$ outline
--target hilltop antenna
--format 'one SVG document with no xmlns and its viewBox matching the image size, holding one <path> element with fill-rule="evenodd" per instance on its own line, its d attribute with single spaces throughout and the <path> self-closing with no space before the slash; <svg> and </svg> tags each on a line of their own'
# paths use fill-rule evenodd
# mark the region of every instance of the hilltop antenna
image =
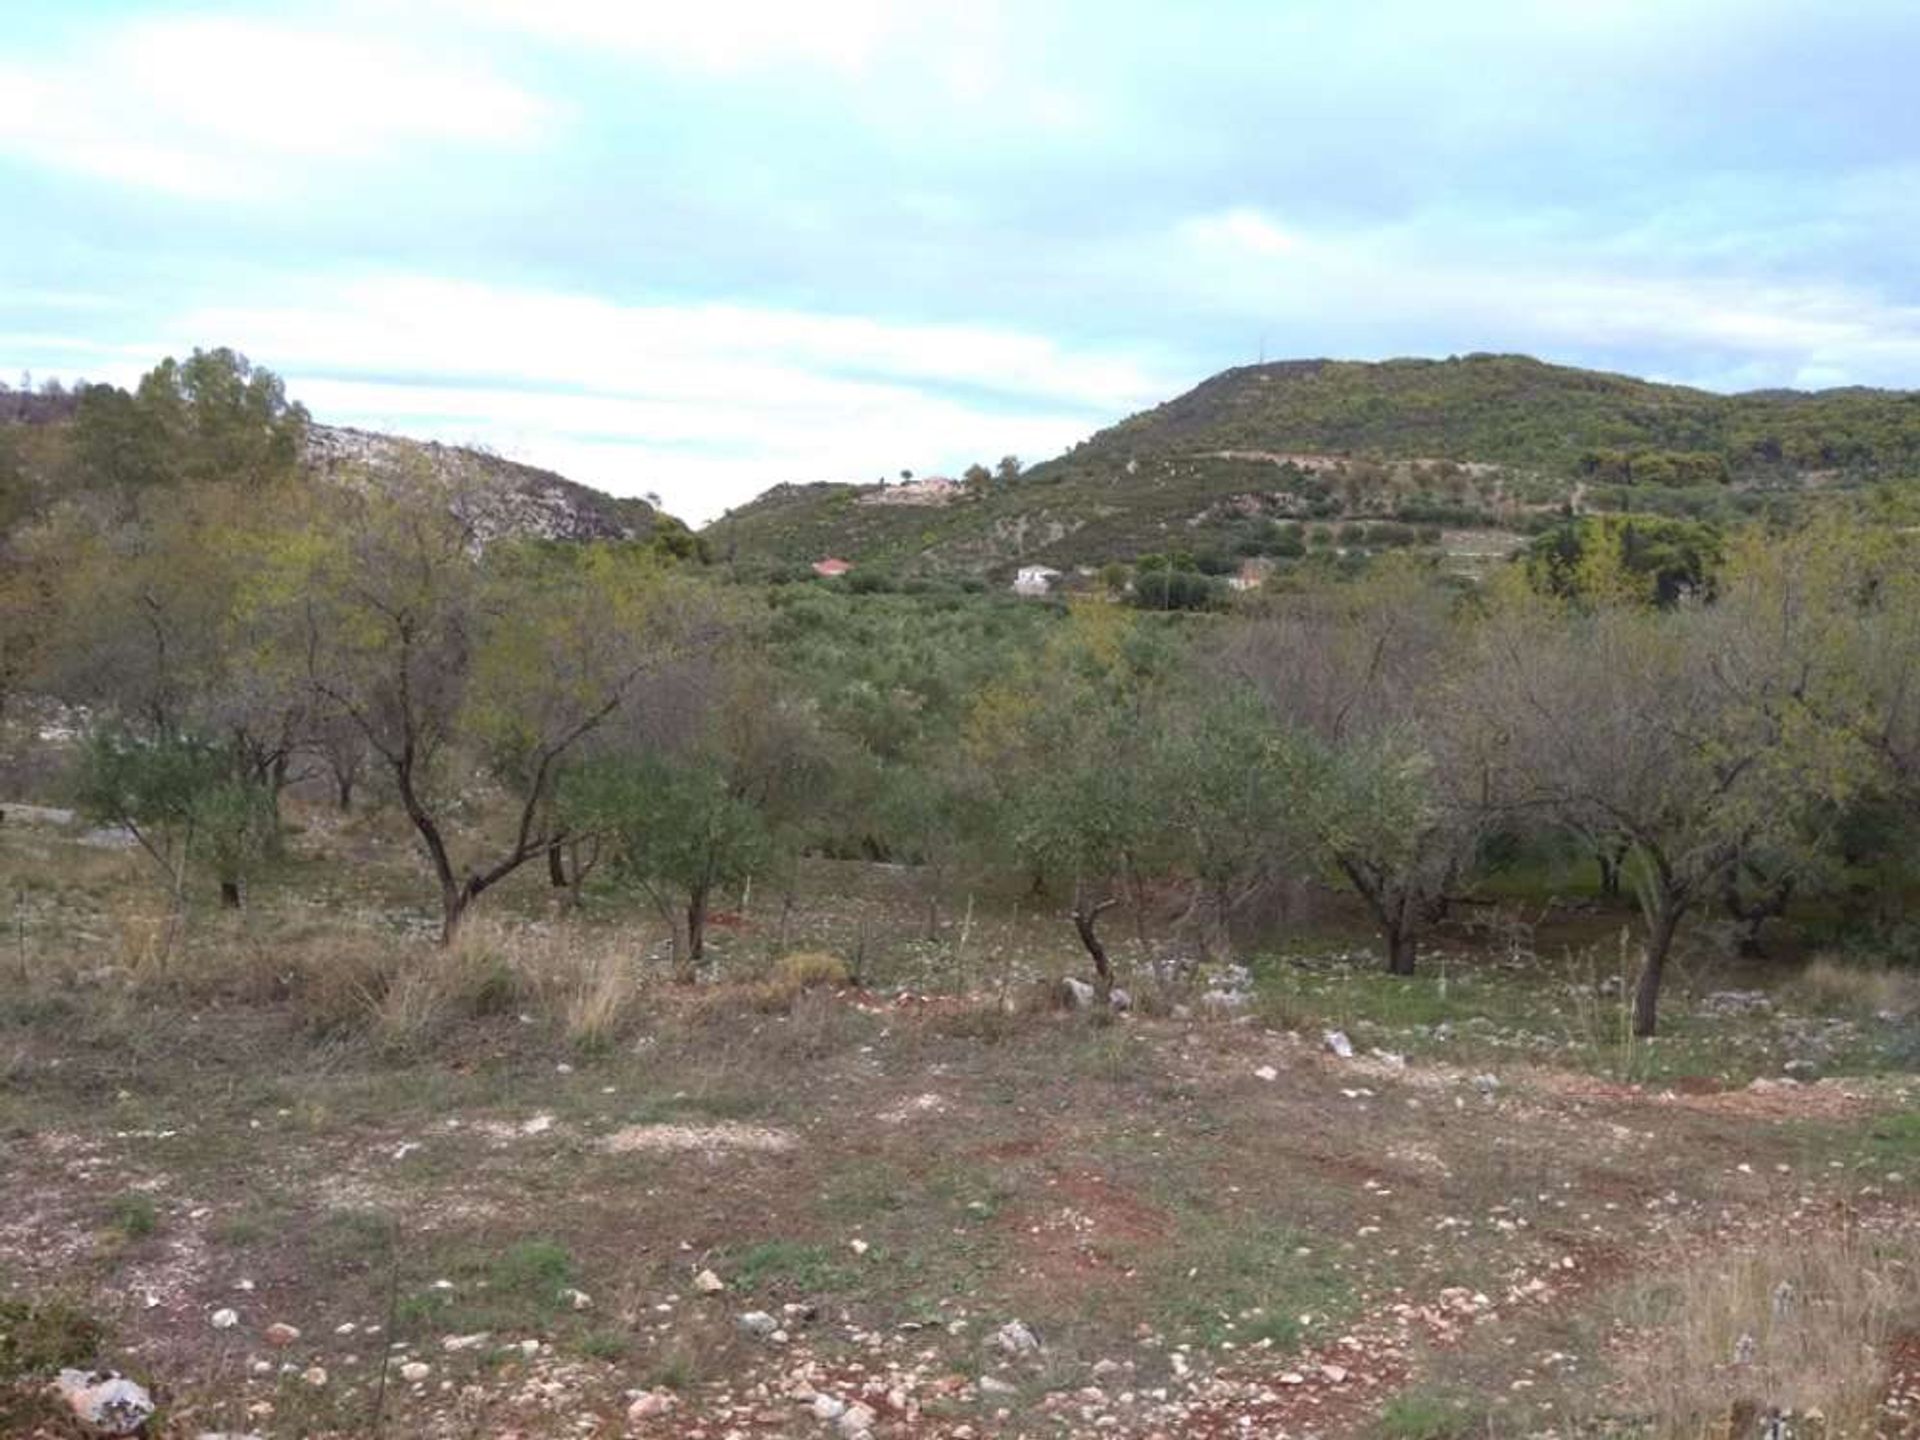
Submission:
<svg viewBox="0 0 1920 1440">
<path fill-rule="evenodd" d="M 1261 335 L 1259 349 L 1259 364 L 1264 365 L 1266 352 L 1267 338 L 1267 334 L 1263 331 Z"/>
</svg>

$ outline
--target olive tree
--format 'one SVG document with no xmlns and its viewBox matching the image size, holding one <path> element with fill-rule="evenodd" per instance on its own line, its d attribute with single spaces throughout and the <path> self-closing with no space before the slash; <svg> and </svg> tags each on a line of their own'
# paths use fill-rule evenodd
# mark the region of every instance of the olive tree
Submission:
<svg viewBox="0 0 1920 1440">
<path fill-rule="evenodd" d="M 1420 934 L 1443 918 L 1474 853 L 1486 817 L 1480 764 L 1448 679 L 1463 636 L 1453 600 L 1417 562 L 1384 562 L 1362 579 L 1279 596 L 1234 629 L 1222 650 L 1222 665 L 1261 697 L 1282 744 L 1294 806 L 1291 816 L 1324 866 L 1355 893 L 1379 927 L 1390 973 L 1413 974 Z"/>
<path fill-rule="evenodd" d="M 1806 567 L 1783 550 L 1757 539 L 1730 559 L 1713 604 L 1697 601 L 1666 610 L 1616 602 L 1580 608 L 1513 588 L 1482 627 L 1473 683 L 1491 753 L 1501 756 L 1494 785 L 1506 805 L 1549 818 L 1600 847 L 1618 847 L 1645 924 L 1645 955 L 1633 998 L 1633 1029 L 1641 1037 L 1656 1033 L 1659 995 L 1679 927 L 1689 914 L 1740 882 L 1743 867 L 1766 855 L 1777 878 L 1816 861 L 1822 812 L 1833 813 L 1855 784 L 1858 747 L 1823 712 L 1844 702 L 1843 682 L 1816 611 L 1807 606 Z"/>
<path fill-rule="evenodd" d="M 654 557 L 620 546 L 584 546 L 532 573 L 523 555 L 487 552 L 462 518 L 458 498 L 417 477 L 411 485 L 341 487 L 313 522 L 278 537 L 259 558 L 247 598 L 251 613 L 278 621 L 282 659 L 296 665 L 321 717 L 357 731 L 421 842 L 439 892 L 443 941 L 451 938 L 473 901 L 567 835 L 551 801 L 561 764 L 619 715 L 674 656 L 710 642 L 716 623 L 702 593 Z M 473 782 L 461 767 L 477 760 L 509 799 L 506 831 L 461 845 L 449 821 Z"/>
<path fill-rule="evenodd" d="M 564 833 L 594 837 L 604 844 L 615 876 L 647 894 L 671 927 L 676 977 L 691 981 L 705 957 L 707 922 L 715 896 L 741 887 L 794 847 L 822 779 L 825 751 L 812 708 L 765 665 L 736 652 L 713 663 L 689 663 L 662 677 L 667 680 L 563 769 L 556 796 L 555 812 Z"/>
</svg>

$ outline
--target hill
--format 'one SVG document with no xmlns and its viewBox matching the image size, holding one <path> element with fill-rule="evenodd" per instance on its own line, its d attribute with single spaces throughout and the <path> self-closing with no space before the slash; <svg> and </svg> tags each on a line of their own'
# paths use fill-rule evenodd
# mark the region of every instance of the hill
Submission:
<svg viewBox="0 0 1920 1440">
<path fill-rule="evenodd" d="M 614 496 L 543 469 L 502 458 L 487 451 L 315 423 L 308 427 L 302 454 L 312 472 L 330 478 L 351 474 L 395 474 L 407 467 L 420 464 L 439 482 L 473 497 L 463 514 L 483 542 L 504 534 L 570 541 L 646 538 L 662 525 L 678 527 L 681 523 L 639 498 Z"/>
<path fill-rule="evenodd" d="M 792 564 L 832 553 L 868 565 L 943 571 L 1003 571 L 1020 562 L 1080 567 L 1165 550 L 1230 557 L 1321 543 L 1344 549 L 1406 543 L 1442 544 L 1454 555 L 1484 555 L 1552 523 L 1568 507 L 1724 518 L 1781 503 L 1781 496 L 1920 475 L 1920 393 L 1861 389 L 1728 395 L 1546 363 L 1520 355 L 1370 363 L 1299 360 L 1230 369 L 1159 407 L 1128 418 L 1017 479 L 958 495 L 943 506 L 881 506 L 875 486 L 780 486 L 710 525 L 706 534 L 718 554 Z"/>
<path fill-rule="evenodd" d="M 460 496 L 463 515 L 483 541 L 509 535 L 558 540 L 645 539 L 665 530 L 686 534 L 685 524 L 638 498 L 614 496 L 549 471 L 478 449 L 312 422 L 299 407 L 289 407 L 292 452 L 301 471 L 334 482 L 361 475 L 375 481 L 422 474 Z M 192 447 L 172 439 L 156 443 L 140 423 L 137 398 L 103 385 L 37 392 L 0 389 L 0 530 L 48 500 L 123 481 L 155 483 L 174 473 L 179 455 Z M 244 474 L 247 458 L 243 454 L 233 467 Z M 164 458 L 158 465 L 141 458 L 155 454 Z"/>
</svg>

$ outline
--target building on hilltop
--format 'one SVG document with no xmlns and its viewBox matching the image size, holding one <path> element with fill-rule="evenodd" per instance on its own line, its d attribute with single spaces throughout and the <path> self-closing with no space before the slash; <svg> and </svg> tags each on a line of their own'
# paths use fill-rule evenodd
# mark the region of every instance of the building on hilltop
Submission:
<svg viewBox="0 0 1920 1440">
<path fill-rule="evenodd" d="M 816 575 L 825 578 L 831 578 L 847 574 L 853 567 L 850 561 L 834 557 L 827 557 L 813 563 L 811 568 Z"/>
<path fill-rule="evenodd" d="M 1020 566 L 1011 586 L 1014 593 L 1024 596 L 1044 596 L 1050 593 L 1054 582 L 1061 572 L 1053 568 L 1041 565 Z"/>
</svg>

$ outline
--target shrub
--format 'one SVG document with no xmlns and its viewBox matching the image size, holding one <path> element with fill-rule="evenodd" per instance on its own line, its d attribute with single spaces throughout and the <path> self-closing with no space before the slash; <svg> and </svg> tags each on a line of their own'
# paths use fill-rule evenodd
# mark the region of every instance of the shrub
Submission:
<svg viewBox="0 0 1920 1440">
<path fill-rule="evenodd" d="M 821 987 L 843 987 L 852 984 L 852 973 L 846 962 L 829 952 L 794 952 L 782 958 L 775 967 L 774 978 L 776 982 L 800 990 Z"/>
</svg>

